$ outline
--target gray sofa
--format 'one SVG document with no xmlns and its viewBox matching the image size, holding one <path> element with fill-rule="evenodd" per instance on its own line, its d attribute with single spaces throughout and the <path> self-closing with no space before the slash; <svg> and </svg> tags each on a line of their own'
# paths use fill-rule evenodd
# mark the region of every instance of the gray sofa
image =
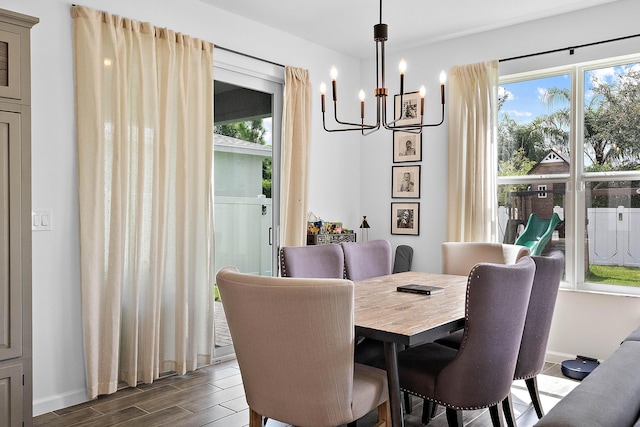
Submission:
<svg viewBox="0 0 640 427">
<path fill-rule="evenodd" d="M 572 391 L 559 402 L 538 422 L 535 426 L 591 427 L 614 426 L 618 427 L 631 426 L 640 426 L 640 370 L 638 365 L 640 360 L 640 327 L 627 337 L 615 351 L 590 374 Z"/>
</svg>

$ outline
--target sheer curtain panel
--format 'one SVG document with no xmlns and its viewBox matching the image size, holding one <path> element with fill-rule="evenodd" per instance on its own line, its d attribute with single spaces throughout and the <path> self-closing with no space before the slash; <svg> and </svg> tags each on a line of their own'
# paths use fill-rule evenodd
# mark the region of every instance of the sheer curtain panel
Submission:
<svg viewBox="0 0 640 427">
<path fill-rule="evenodd" d="M 161 372 L 172 371 L 181 374 L 211 360 L 213 341 L 213 220 L 212 185 L 213 145 L 213 45 L 169 30 L 75 5 L 70 11 L 73 17 L 80 224 L 82 303 L 88 389 L 91 398 L 116 391 L 118 382 L 123 381 L 132 386 L 139 382 L 151 383 Z"/>
<path fill-rule="evenodd" d="M 285 71 L 282 159 L 281 214 L 282 246 L 300 246 L 306 244 L 307 187 L 308 183 L 308 148 L 310 141 L 311 87 L 308 70 L 286 66 Z"/>
<path fill-rule="evenodd" d="M 447 241 L 486 242 L 493 241 L 495 234 L 495 213 L 497 209 L 496 184 L 496 154 L 497 120 L 498 60 L 452 68 L 449 89 L 448 202 Z"/>
</svg>

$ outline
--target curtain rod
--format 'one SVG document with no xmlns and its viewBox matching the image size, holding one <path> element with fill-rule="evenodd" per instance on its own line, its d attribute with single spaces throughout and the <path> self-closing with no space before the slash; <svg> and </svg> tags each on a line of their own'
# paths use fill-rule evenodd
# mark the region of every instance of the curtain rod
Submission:
<svg viewBox="0 0 640 427">
<path fill-rule="evenodd" d="M 214 49 L 218 49 L 226 51 L 232 53 L 236 54 L 253 59 L 263 62 L 280 67 L 285 68 L 285 65 L 280 64 L 272 61 L 241 52 L 232 49 L 217 45 L 214 42 Z M 77 4 L 73 3 L 72 6 L 77 6 Z"/>
<path fill-rule="evenodd" d="M 573 55 L 575 49 L 597 45 L 607 43 L 619 41 L 632 38 L 639 37 L 640 34 L 631 35 L 605 40 L 573 46 L 562 48 L 555 49 L 546 51 L 523 55 L 501 59 L 500 58 L 499 62 L 503 62 L 520 59 L 542 55 L 564 51 L 569 50 L 571 56 Z"/>
<path fill-rule="evenodd" d="M 228 48 L 217 45 L 214 44 L 214 49 L 218 49 L 232 53 L 236 54 L 263 62 L 280 67 L 285 68 L 285 66 L 281 64 L 272 61 L 241 52 Z"/>
</svg>

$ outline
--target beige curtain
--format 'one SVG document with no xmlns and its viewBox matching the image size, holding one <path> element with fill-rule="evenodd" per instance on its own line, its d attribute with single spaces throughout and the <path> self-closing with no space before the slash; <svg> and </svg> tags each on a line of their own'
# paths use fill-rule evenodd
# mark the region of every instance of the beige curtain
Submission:
<svg viewBox="0 0 640 427">
<path fill-rule="evenodd" d="M 496 145 L 498 70 L 498 61 L 493 61 L 452 68 L 449 89 L 448 199 L 447 241 L 489 242 L 495 239 L 497 200 L 496 176 L 497 172 Z"/>
<path fill-rule="evenodd" d="M 71 9 L 74 33 L 80 222 L 82 304 L 88 389 L 91 398 L 116 391 L 118 382 L 123 381 L 132 386 L 139 381 L 150 383 L 162 372 L 171 370 L 181 374 L 211 360 L 213 342 L 213 225 L 212 201 L 213 129 L 213 79 L 212 44 L 164 29 L 76 5 Z"/>
<path fill-rule="evenodd" d="M 308 71 L 300 68 L 286 67 L 284 98 L 283 127 L 282 161 L 281 208 L 281 246 L 300 246 L 306 244 L 306 225 L 308 170 L 308 155 L 310 139 L 311 87 Z"/>
</svg>

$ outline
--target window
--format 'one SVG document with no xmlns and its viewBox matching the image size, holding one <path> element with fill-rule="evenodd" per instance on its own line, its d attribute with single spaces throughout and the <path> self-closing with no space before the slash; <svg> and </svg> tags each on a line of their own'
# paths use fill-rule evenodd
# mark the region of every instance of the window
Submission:
<svg viewBox="0 0 640 427">
<path fill-rule="evenodd" d="M 577 65 L 551 70 L 502 77 L 500 82 L 498 136 L 498 164 L 499 238 L 506 243 L 514 243 L 525 227 L 531 214 L 550 220 L 555 213 L 560 219 L 544 252 L 554 248 L 564 251 L 566 257 L 565 278 L 569 287 L 579 289 L 640 294 L 640 56 Z"/>
</svg>

